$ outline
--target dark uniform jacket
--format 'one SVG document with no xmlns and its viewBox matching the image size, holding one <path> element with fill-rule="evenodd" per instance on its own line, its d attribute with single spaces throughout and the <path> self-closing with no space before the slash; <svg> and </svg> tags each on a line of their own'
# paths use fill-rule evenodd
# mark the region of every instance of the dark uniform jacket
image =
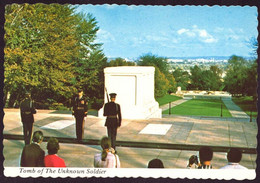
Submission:
<svg viewBox="0 0 260 183">
<path fill-rule="evenodd" d="M 86 116 L 85 113 L 86 112 L 88 111 L 88 107 L 86 98 L 83 95 L 80 99 L 77 95 L 77 97 L 75 97 L 74 101 L 73 110 L 74 116 Z"/>
<path fill-rule="evenodd" d="M 33 113 L 34 115 L 36 112 L 35 108 L 34 107 L 33 101 L 29 98 L 27 98 L 23 100 L 20 105 L 21 119 L 23 123 L 33 123 L 34 121 Z"/>
<path fill-rule="evenodd" d="M 40 147 L 38 144 L 32 143 L 33 144 L 26 145 L 23 150 L 22 152 L 21 161 L 21 167 L 44 167 L 44 161 L 45 153 Z"/>
<path fill-rule="evenodd" d="M 105 121 L 105 126 L 107 126 L 120 127 L 121 125 L 121 112 L 120 105 L 114 102 L 108 102 L 110 103 L 106 103 L 104 107 L 104 114 L 102 115 L 107 116 L 106 123 Z"/>
</svg>

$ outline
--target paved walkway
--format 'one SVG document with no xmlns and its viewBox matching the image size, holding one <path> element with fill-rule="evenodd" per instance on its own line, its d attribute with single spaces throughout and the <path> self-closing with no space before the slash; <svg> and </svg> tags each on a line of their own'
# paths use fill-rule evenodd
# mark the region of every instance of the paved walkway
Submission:
<svg viewBox="0 0 260 183">
<path fill-rule="evenodd" d="M 223 103 L 225 104 L 232 116 L 232 117 L 241 118 L 245 118 L 249 120 L 250 120 L 250 118 L 245 112 L 241 110 L 241 108 L 234 103 L 231 99 L 222 99 Z"/>
<path fill-rule="evenodd" d="M 219 118 L 184 116 L 171 115 L 161 119 L 137 120 L 131 120 L 123 119 L 122 126 L 118 129 L 117 144 L 117 150 L 122 162 L 122 167 L 129 168 L 145 168 L 149 160 L 157 157 L 163 160 L 166 168 L 185 168 L 188 159 L 192 154 L 196 154 L 199 146 L 209 146 L 213 148 L 214 152 L 213 164 L 216 169 L 226 164 L 226 150 L 231 147 L 238 147 L 245 150 L 241 164 L 251 169 L 255 169 L 256 151 L 254 151 L 257 145 L 257 125 L 254 121 L 250 123 L 242 120 L 239 121 L 234 118 Z M 75 126 L 74 119 L 71 114 L 60 114 L 53 111 L 43 110 L 39 110 L 35 116 L 34 131 L 41 130 L 46 137 L 56 137 L 60 139 L 61 145 L 61 149 L 58 154 L 66 160 L 67 167 L 93 167 L 93 155 L 101 150 L 97 143 L 101 137 L 108 134 L 104 126 L 105 118 L 100 118 L 90 115 L 87 118 L 85 125 L 85 133 L 84 140 L 82 144 L 75 143 Z M 22 139 L 22 126 L 18 109 L 6 109 L 4 121 L 4 158 L 5 156 L 4 166 L 8 166 L 15 167 L 19 166 L 20 153 L 23 146 L 23 141 L 14 139 Z M 41 146 L 47 153 L 46 146 L 46 141 Z M 252 153 L 252 148 L 255 153 Z M 71 140 L 65 141 L 67 139 Z"/>
</svg>

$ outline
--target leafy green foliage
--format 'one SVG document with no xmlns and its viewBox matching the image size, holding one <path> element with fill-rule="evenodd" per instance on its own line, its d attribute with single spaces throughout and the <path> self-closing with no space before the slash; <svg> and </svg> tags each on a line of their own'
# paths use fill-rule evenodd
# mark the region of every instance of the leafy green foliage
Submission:
<svg viewBox="0 0 260 183">
<path fill-rule="evenodd" d="M 112 60 L 108 63 L 107 64 L 108 67 L 123 66 L 135 66 L 136 65 L 135 62 L 126 61 L 125 59 L 118 57 L 120 58 L 117 58 L 113 60 Z"/>
<path fill-rule="evenodd" d="M 183 69 L 177 68 L 172 72 L 172 74 L 176 81 L 176 85 L 181 87 L 182 90 L 187 90 L 187 88 L 189 84 L 190 80 L 190 76 L 188 72 L 186 71 L 181 70 Z"/>
<path fill-rule="evenodd" d="M 224 78 L 225 82 L 225 89 L 232 94 L 237 95 L 235 94 L 249 95 L 254 96 L 254 97 L 256 101 L 256 97 L 257 77 L 257 65 L 256 61 L 249 61 L 241 57 L 233 55 L 228 61 L 228 66 L 226 72 L 226 77 Z"/>
<path fill-rule="evenodd" d="M 194 67 L 190 69 L 191 73 L 190 78 L 190 85 L 186 88 L 190 89 L 201 90 L 220 90 L 222 89 L 222 85 L 221 76 L 223 71 L 217 66 L 216 65 L 212 66 L 211 66 L 209 70 L 200 68 L 196 64 Z"/>
<path fill-rule="evenodd" d="M 48 5 L 47 4 L 17 4 L 7 5 L 5 15 L 6 20 L 5 25 L 5 39 L 6 45 L 5 50 L 5 74 L 4 89 L 5 95 L 10 94 L 9 107 L 12 107 L 14 102 L 21 100 L 25 91 L 30 91 L 34 100 L 41 106 L 45 105 L 47 100 L 50 103 L 61 103 L 70 106 L 69 101 L 78 87 L 83 87 L 86 93 L 92 97 L 102 98 L 101 93 L 103 85 L 103 69 L 106 64 L 106 59 L 101 49 L 101 44 L 95 43 L 96 35 L 98 29 L 96 20 L 90 15 L 76 14 L 70 5 L 66 5 L 52 4 Z"/>
<path fill-rule="evenodd" d="M 176 84 L 175 79 L 172 74 L 169 73 L 169 66 L 166 58 L 160 57 L 151 54 L 147 54 L 140 57 L 137 62 L 137 65 L 142 66 L 154 66 L 155 68 L 155 97 L 161 97 L 167 94 L 168 93 L 176 91 Z"/>
<path fill-rule="evenodd" d="M 257 106 L 256 102 L 252 96 L 248 96 L 244 97 L 232 97 L 232 100 L 244 111 L 250 116 L 252 111 L 252 116 L 255 117 L 257 117 Z"/>
</svg>

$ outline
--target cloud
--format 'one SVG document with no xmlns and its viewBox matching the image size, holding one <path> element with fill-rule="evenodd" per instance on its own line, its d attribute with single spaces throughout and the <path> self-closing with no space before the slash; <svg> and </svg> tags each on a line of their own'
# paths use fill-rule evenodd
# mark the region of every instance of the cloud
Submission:
<svg viewBox="0 0 260 183">
<path fill-rule="evenodd" d="M 129 44 L 134 47 L 154 49 L 157 48 L 172 48 L 172 46 L 176 46 L 176 45 L 178 42 L 178 37 L 177 39 L 175 35 L 168 34 L 170 33 L 163 31 L 160 32 L 147 34 L 148 33 L 135 34 L 132 36 L 125 36 L 125 38 L 123 38 L 124 43 L 129 45 Z"/>
<path fill-rule="evenodd" d="M 184 34 L 190 37 L 192 37 L 196 36 L 196 34 L 190 30 L 188 29 L 183 29 L 185 28 L 179 30 L 176 32 L 180 35 Z"/>
<path fill-rule="evenodd" d="M 209 35 L 206 30 L 198 30 L 199 36 L 203 38 L 205 38 L 209 37 Z"/>
<path fill-rule="evenodd" d="M 132 41 L 131 41 L 133 44 L 133 46 L 140 46 L 145 43 L 146 43 L 146 42 L 143 37 L 132 37 Z"/>
<path fill-rule="evenodd" d="M 177 31 L 178 35 L 179 33 L 180 35 L 189 31 L 188 29 L 181 29 Z"/>
<path fill-rule="evenodd" d="M 187 36 L 191 37 L 195 37 L 197 35 L 193 32 L 187 32 L 187 34 L 186 32 Z"/>
<path fill-rule="evenodd" d="M 220 37 L 220 39 L 227 41 L 239 41 L 244 39 L 245 33 L 243 29 L 241 28 L 224 28 L 218 27 L 214 29 L 214 32 L 217 33 L 218 37 Z"/>
<path fill-rule="evenodd" d="M 107 42 L 115 41 L 115 37 L 109 32 L 105 30 L 101 29 L 99 29 L 97 33 L 97 36 L 98 40 L 104 43 Z"/>
<path fill-rule="evenodd" d="M 217 33 L 225 31 L 224 30 L 224 28 L 220 27 L 216 27 L 214 30 L 214 32 L 218 32 Z"/>
<path fill-rule="evenodd" d="M 208 38 L 204 40 L 202 41 L 206 43 L 211 43 L 219 41 L 218 40 L 212 37 L 213 38 Z"/>
<path fill-rule="evenodd" d="M 199 41 L 207 43 L 213 43 L 218 41 L 219 40 L 215 38 L 204 29 L 199 29 L 197 25 L 193 25 L 191 29 L 187 29 L 183 28 L 178 30 L 177 33 L 178 34 L 184 36 L 197 38 L 198 40 Z"/>
<path fill-rule="evenodd" d="M 158 35 L 146 35 L 145 38 L 147 41 L 158 41 L 158 42 L 162 41 L 166 41 L 169 39 L 167 37 Z"/>
<path fill-rule="evenodd" d="M 229 38 L 237 40 L 241 39 L 240 38 L 240 36 L 233 34 L 234 35 L 229 35 Z"/>
</svg>

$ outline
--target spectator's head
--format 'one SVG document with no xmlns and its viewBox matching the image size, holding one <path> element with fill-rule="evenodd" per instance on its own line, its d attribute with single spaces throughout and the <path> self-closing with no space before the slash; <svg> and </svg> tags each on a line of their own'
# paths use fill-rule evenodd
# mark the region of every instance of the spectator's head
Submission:
<svg viewBox="0 0 260 183">
<path fill-rule="evenodd" d="M 211 161 L 213 157 L 213 152 L 211 148 L 209 147 L 201 147 L 199 151 L 199 156 L 201 164 L 202 163 L 206 161 Z"/>
<path fill-rule="evenodd" d="M 111 149 L 111 142 L 109 138 L 105 136 L 105 138 L 104 136 L 101 140 L 101 146 L 103 150 L 102 153 L 102 161 L 105 161 L 107 156 L 107 152 L 108 154 L 110 147 Z"/>
<path fill-rule="evenodd" d="M 56 154 L 57 154 L 57 153 L 59 149 L 59 143 L 57 139 L 52 137 L 48 140 L 47 147 L 48 153 L 49 155 Z"/>
<path fill-rule="evenodd" d="M 33 142 L 40 143 L 43 141 L 43 133 L 40 131 L 35 131 L 33 134 Z"/>
<path fill-rule="evenodd" d="M 105 138 L 104 136 L 101 140 L 101 145 L 102 149 L 110 149 L 111 147 L 111 142 L 109 138 L 105 136 Z"/>
<path fill-rule="evenodd" d="M 159 159 L 154 159 L 150 161 L 149 160 L 148 167 L 149 168 L 164 168 L 163 162 Z"/>
<path fill-rule="evenodd" d="M 242 153 L 239 149 L 235 148 L 231 148 L 228 153 L 227 156 L 228 162 L 239 163 L 241 161 L 242 157 Z"/>
</svg>

